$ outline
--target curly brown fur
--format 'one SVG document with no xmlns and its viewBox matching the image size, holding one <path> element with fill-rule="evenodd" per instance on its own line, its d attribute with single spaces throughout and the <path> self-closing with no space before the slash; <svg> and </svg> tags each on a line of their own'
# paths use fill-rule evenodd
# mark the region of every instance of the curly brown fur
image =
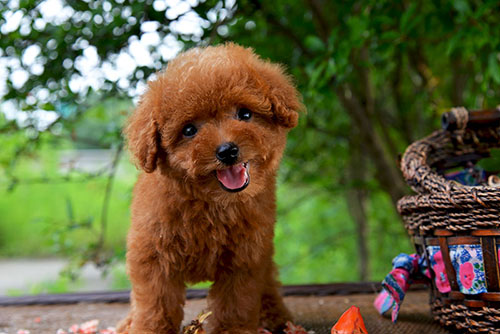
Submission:
<svg viewBox="0 0 500 334">
<path fill-rule="evenodd" d="M 119 326 L 118 333 L 145 334 L 178 333 L 183 316 L 185 284 L 203 281 L 214 281 L 209 293 L 209 306 L 214 313 L 208 322 L 212 333 L 256 333 L 260 325 L 272 330 L 279 330 L 291 318 L 279 295 L 275 267 L 272 259 L 275 216 L 275 177 L 286 141 L 286 134 L 298 121 L 298 110 L 302 109 L 298 94 L 291 81 L 280 66 L 260 59 L 252 50 L 231 44 L 221 46 L 191 49 L 169 62 L 168 67 L 152 82 L 129 121 L 126 133 L 130 150 L 143 171 L 135 187 L 132 205 L 132 223 L 128 237 L 127 267 L 132 285 L 131 310 L 127 318 Z M 233 142 L 239 147 L 239 156 L 235 164 L 248 163 L 249 184 L 243 191 L 229 192 L 221 187 L 216 171 L 229 168 L 216 158 L 215 153 L 220 144 Z M 181 133 L 186 124 L 193 124 L 199 131 L 190 139 Z M 253 112 L 250 120 L 240 120 L 235 116 L 242 107 Z"/>
</svg>

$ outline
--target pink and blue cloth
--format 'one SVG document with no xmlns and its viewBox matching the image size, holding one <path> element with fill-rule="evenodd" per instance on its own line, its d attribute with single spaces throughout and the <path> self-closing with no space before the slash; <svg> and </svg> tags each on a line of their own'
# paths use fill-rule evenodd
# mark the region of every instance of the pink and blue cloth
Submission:
<svg viewBox="0 0 500 334">
<path fill-rule="evenodd" d="M 406 293 L 412 283 L 416 281 L 421 281 L 426 275 L 428 271 L 427 266 L 424 259 L 417 254 L 407 254 L 401 253 L 392 260 L 393 269 L 385 278 L 382 283 L 382 290 L 379 294 L 374 303 L 377 310 L 382 314 L 392 308 L 391 318 L 393 322 L 396 322 L 400 307 L 404 299 Z"/>
<path fill-rule="evenodd" d="M 395 322 L 406 293 L 411 284 L 416 281 L 421 282 L 428 282 L 431 277 L 428 267 L 429 267 L 425 259 L 417 254 L 400 254 L 393 261 L 393 269 L 386 277 L 382 283 L 382 290 L 376 299 L 374 305 L 381 315 L 392 308 L 391 319 Z M 475 294 L 487 292 L 487 290 L 481 245 L 450 245 L 449 249 L 451 261 L 456 273 L 456 277 L 460 291 L 464 294 Z M 450 285 L 447 275 L 440 247 L 438 246 L 428 246 L 427 251 L 429 255 L 430 266 L 434 274 L 435 284 L 438 290 L 442 293 L 446 293 L 451 291 Z M 500 247 L 498 250 L 498 257 L 500 260 Z"/>
</svg>

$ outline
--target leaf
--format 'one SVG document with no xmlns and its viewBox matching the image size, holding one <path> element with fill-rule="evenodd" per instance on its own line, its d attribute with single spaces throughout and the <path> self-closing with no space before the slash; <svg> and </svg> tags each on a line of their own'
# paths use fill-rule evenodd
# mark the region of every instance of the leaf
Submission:
<svg viewBox="0 0 500 334">
<path fill-rule="evenodd" d="M 412 22 L 415 18 L 413 16 L 416 10 L 417 3 L 413 2 L 403 14 L 401 17 L 400 26 L 400 30 L 405 33 L 409 32 L 414 25 L 414 23 Z"/>
<path fill-rule="evenodd" d="M 479 161 L 478 165 L 486 171 L 489 172 L 494 172 L 500 170 L 500 161 L 490 158 L 487 158 L 480 161 Z"/>
<path fill-rule="evenodd" d="M 54 105 L 51 103 L 45 103 L 41 105 L 40 108 L 44 110 L 50 111 L 54 111 L 55 109 Z"/>
<path fill-rule="evenodd" d="M 493 148 L 488 152 L 490 153 L 490 157 L 495 159 L 500 160 L 500 148 Z"/>
<path fill-rule="evenodd" d="M 356 16 L 352 16 L 347 20 L 347 24 L 349 28 L 350 40 L 351 44 L 350 47 L 355 46 L 353 47 L 360 46 L 369 35 L 368 30 L 368 18 L 360 16 L 360 17 Z"/>
<path fill-rule="evenodd" d="M 461 32 L 458 32 L 458 33 L 450 38 L 447 43 L 446 50 L 446 55 L 451 55 L 460 44 L 462 41 L 463 43 L 463 37 Z"/>
<path fill-rule="evenodd" d="M 305 40 L 305 44 L 307 48 L 314 52 L 321 52 L 325 50 L 325 46 L 323 42 L 318 36 L 314 35 L 308 35 Z"/>
<path fill-rule="evenodd" d="M 478 165 L 486 171 L 489 172 L 495 172 L 500 170 L 500 149 L 496 148 L 494 148 L 490 150 L 490 157 L 482 159 L 478 162 Z"/>
<path fill-rule="evenodd" d="M 327 65 L 327 61 L 323 61 L 315 68 L 311 74 L 310 81 L 310 87 L 316 87 L 317 84 Z"/>
<path fill-rule="evenodd" d="M 498 57 L 498 53 L 493 53 L 489 55 L 488 62 L 488 69 L 489 73 L 495 82 L 495 83 L 500 84 L 500 62 Z"/>
<path fill-rule="evenodd" d="M 334 76 L 335 75 L 337 71 L 337 67 L 334 59 L 333 58 L 329 58 L 327 64 L 326 70 L 325 72 L 325 76 L 330 77 Z"/>
<path fill-rule="evenodd" d="M 470 12 L 470 7 L 467 1 L 463 0 L 455 0 L 451 2 L 456 10 L 461 13 L 465 13 Z"/>
<path fill-rule="evenodd" d="M 396 40 L 400 38 L 400 33 L 397 31 L 392 30 L 385 32 L 381 34 L 381 40 L 386 41 L 392 41 Z"/>
</svg>

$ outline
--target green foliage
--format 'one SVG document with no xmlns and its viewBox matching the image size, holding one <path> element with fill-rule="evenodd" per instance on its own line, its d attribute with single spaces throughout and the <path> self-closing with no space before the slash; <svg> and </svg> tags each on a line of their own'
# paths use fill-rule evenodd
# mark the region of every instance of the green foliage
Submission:
<svg viewBox="0 0 500 334">
<path fill-rule="evenodd" d="M 14 121 L 0 113 L 0 177 L 5 193 L 1 195 L 0 254 L 78 254 L 76 264 L 92 261 L 108 264 L 123 256 L 125 227 L 128 222 L 128 204 L 133 172 L 124 175 L 116 172 L 118 162 L 97 173 L 72 172 L 61 176 L 54 151 L 71 148 L 112 148 L 121 159 L 123 121 L 131 108 L 130 97 L 138 94 L 151 74 L 165 65 L 169 58 L 163 51 L 166 44 L 173 49 L 233 41 L 252 48 L 265 59 L 283 63 L 294 78 L 308 111 L 302 114 L 298 127 L 291 132 L 280 175 L 276 259 L 282 267 L 282 278 L 287 283 L 353 280 L 358 277 L 357 259 L 361 256 L 357 242 L 361 230 L 348 213 L 354 208 L 347 195 L 349 190 L 361 194 L 368 237 L 361 242 L 368 244 L 371 274 L 364 279 L 380 279 L 390 267 L 390 259 L 402 251 L 412 251 L 394 207 L 396 200 L 409 192 L 397 168 L 398 155 L 412 142 L 438 127 L 439 114 L 452 106 L 463 105 L 471 109 L 490 108 L 500 104 L 500 30 L 496 29 L 500 8 L 494 0 L 468 1 L 336 1 L 240 0 L 233 5 L 227 1 L 209 0 L 195 4 L 183 14 L 172 15 L 170 6 L 155 6 L 153 0 L 61 1 L 70 15 L 65 19 L 39 23 L 42 15 L 38 0 L 20 1 L 20 8 L 10 8 L 11 2 L 0 3 L 0 27 L 13 12 L 20 12 L 25 18 L 17 28 L 2 33 L 0 40 L 0 58 L 8 62 L 5 100 L 23 112 L 24 121 Z M 103 73 L 106 66 L 115 66 L 120 55 L 130 55 L 133 43 L 144 40 L 152 30 L 160 42 L 147 45 L 153 62 L 139 62 L 121 79 Z M 184 33 L 178 30 L 178 23 L 190 13 L 201 23 L 199 32 Z M 86 77 L 81 61 L 94 50 L 96 55 L 95 73 Z M 46 126 L 40 126 L 36 114 L 41 110 L 54 113 L 56 119 Z M 480 163 L 489 170 L 499 163 L 500 155 L 495 151 Z M 29 77 L 20 87 L 12 80 L 14 71 L 22 69 Z M 38 52 L 31 64 L 22 59 L 29 47 Z M 29 212 L 15 203 L 25 203 L 34 209 Z M 77 86 L 74 80 L 83 78 L 85 83 Z M 116 286 L 126 286 L 126 281 L 119 281 Z M 52 242 L 40 242 L 49 235 Z"/>
<path fill-rule="evenodd" d="M 112 278 L 112 287 L 110 287 L 114 290 L 123 290 L 130 289 L 131 285 L 127 275 L 125 267 L 122 263 L 122 265 L 118 265 L 114 266 L 111 272 Z"/>
<path fill-rule="evenodd" d="M 35 181 L 34 183 L 20 184 L 11 191 L 4 187 L 0 191 L 1 200 L 0 205 L 0 256 L 51 256 L 57 254 L 73 258 L 76 264 L 81 262 L 90 250 L 100 232 L 99 219 L 102 207 L 102 199 L 106 183 L 105 176 L 90 177 L 82 177 L 73 182 L 69 182 L 63 179 L 55 183 L 49 180 L 57 180 L 57 152 L 42 149 L 35 164 L 29 160 L 22 163 L 17 170 L 22 175 L 21 182 Z M 136 173 L 135 168 L 128 163 L 123 162 L 120 166 L 121 177 L 117 179 L 114 193 L 109 210 L 110 219 L 107 228 L 106 246 L 108 251 L 115 250 L 123 256 L 124 241 L 129 222 L 129 205 L 131 197 L 131 190 Z M 44 175 L 48 183 L 36 176 Z"/>
<path fill-rule="evenodd" d="M 94 217 L 99 215 L 101 201 L 95 200 L 95 194 L 102 194 L 103 180 L 93 180 L 86 183 L 64 183 L 56 185 L 46 184 L 26 186 L 20 185 L 10 194 L 1 194 L 8 200 L 0 202 L 0 212 L 5 219 L 0 226 L 0 235 L 5 237 L 0 245 L 0 256 L 41 256 L 64 255 L 75 261 L 61 280 L 39 284 L 19 293 L 54 292 L 56 288 L 67 289 L 79 287 L 68 282 L 82 260 L 81 256 L 98 233 Z M 338 282 L 355 280 L 357 276 L 356 244 L 353 239 L 355 232 L 341 193 L 332 197 L 328 191 L 316 186 L 296 186 L 289 184 L 280 184 L 278 195 L 278 220 L 275 239 L 276 247 L 276 260 L 279 266 L 282 280 L 285 284 Z M 380 280 L 389 271 L 395 247 L 400 251 L 410 251 L 409 243 L 400 224 L 393 224 L 397 217 L 391 210 L 387 210 L 390 205 L 384 195 L 380 193 L 370 205 L 371 229 L 374 233 L 369 245 L 374 258 L 372 279 Z M 108 228 L 107 250 L 115 250 L 119 260 L 123 261 L 124 241 L 129 222 L 128 209 L 130 198 L 130 189 L 135 177 L 130 165 L 124 167 L 128 175 L 117 184 L 110 212 L 111 219 Z M 113 280 L 112 288 L 119 290 L 129 288 L 129 283 L 122 263 L 113 267 L 110 273 Z M 16 205 L 24 199 L 23 203 L 31 208 L 28 214 L 23 206 Z M 207 287 L 209 283 L 205 283 L 194 287 Z M 375 233 L 375 231 L 388 231 L 391 233 Z M 45 201 L 49 196 L 52 201 Z"/>
<path fill-rule="evenodd" d="M 494 148 L 490 150 L 490 157 L 482 159 L 478 162 L 478 165 L 488 172 L 498 172 L 500 169 L 500 149 L 496 148 Z"/>
</svg>

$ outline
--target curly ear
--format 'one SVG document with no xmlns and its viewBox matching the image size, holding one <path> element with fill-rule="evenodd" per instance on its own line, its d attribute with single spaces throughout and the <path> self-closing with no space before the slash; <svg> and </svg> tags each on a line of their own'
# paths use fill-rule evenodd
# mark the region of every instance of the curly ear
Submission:
<svg viewBox="0 0 500 334">
<path fill-rule="evenodd" d="M 301 97 L 294 85 L 291 77 L 287 75 L 281 65 L 264 62 L 259 71 L 263 78 L 265 83 L 268 87 L 268 97 L 272 105 L 272 111 L 279 124 L 286 128 L 292 128 L 298 125 L 299 111 L 303 111 L 306 109 L 301 102 Z"/>
<path fill-rule="evenodd" d="M 160 137 L 158 129 L 158 124 L 154 117 L 154 104 L 146 97 L 140 101 L 138 106 L 130 117 L 127 125 L 124 131 L 125 136 L 128 138 L 128 145 L 129 149 L 134 156 L 138 166 L 148 173 L 152 172 L 156 169 Z"/>
</svg>

